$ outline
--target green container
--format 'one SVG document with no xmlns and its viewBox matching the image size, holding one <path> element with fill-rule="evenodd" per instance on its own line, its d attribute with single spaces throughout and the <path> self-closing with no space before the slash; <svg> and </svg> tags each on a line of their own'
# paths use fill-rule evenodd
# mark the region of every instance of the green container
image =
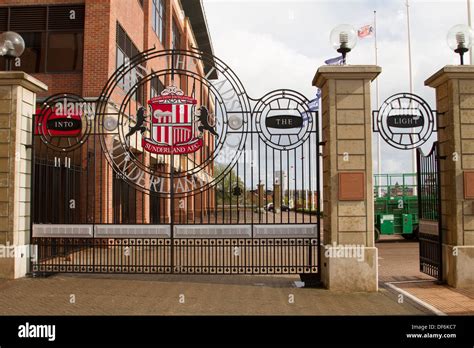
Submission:
<svg viewBox="0 0 474 348">
<path fill-rule="evenodd" d="M 392 235 L 397 234 L 409 239 L 416 236 L 414 234 L 418 227 L 418 199 L 416 193 L 416 174 L 409 174 L 388 174 L 374 175 L 374 213 L 375 235 L 377 240 L 379 235 Z"/>
<path fill-rule="evenodd" d="M 380 230 L 382 234 L 392 234 L 396 231 L 394 231 L 394 226 L 395 218 L 393 214 L 387 214 L 383 215 L 380 215 Z"/>
<path fill-rule="evenodd" d="M 403 228 L 402 230 L 404 234 L 411 234 L 413 231 L 413 218 L 411 214 L 402 214 L 402 224 Z"/>
</svg>

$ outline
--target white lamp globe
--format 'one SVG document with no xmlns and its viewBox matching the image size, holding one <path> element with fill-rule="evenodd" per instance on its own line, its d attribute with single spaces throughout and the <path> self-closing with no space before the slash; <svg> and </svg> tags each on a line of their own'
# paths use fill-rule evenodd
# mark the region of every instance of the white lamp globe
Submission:
<svg viewBox="0 0 474 348">
<path fill-rule="evenodd" d="M 447 43 L 450 48 L 454 51 L 459 47 L 463 47 L 469 49 L 472 45 L 473 34 L 472 29 L 467 25 L 463 24 L 459 24 L 454 26 L 448 31 L 447 38 Z"/>
<path fill-rule="evenodd" d="M 358 37 L 357 38 L 357 33 L 353 26 L 347 24 L 343 24 L 336 27 L 331 31 L 330 36 L 330 41 L 332 45 L 335 49 L 344 48 L 351 50 L 356 46 Z"/>
<path fill-rule="evenodd" d="M 25 44 L 24 40 L 21 35 L 15 32 L 8 31 L 0 34 L 0 55 L 12 58 L 20 57 L 23 53 L 25 49 Z"/>
</svg>

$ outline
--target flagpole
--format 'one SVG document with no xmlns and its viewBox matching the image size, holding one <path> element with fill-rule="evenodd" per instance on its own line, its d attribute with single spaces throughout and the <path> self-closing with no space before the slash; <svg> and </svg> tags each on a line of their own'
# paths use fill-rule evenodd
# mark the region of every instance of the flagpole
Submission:
<svg viewBox="0 0 474 348">
<path fill-rule="evenodd" d="M 409 69 L 409 86 L 410 92 L 412 95 L 413 91 L 413 85 L 412 64 L 411 43 L 410 19 L 409 12 L 409 0 L 406 0 L 407 23 L 408 47 Z M 416 163 L 416 149 L 412 149 L 412 173 L 416 173 L 417 172 Z M 413 129 L 412 132 L 414 131 Z"/>
<path fill-rule="evenodd" d="M 471 23 L 471 1 L 469 0 L 467 0 L 467 4 L 468 20 L 468 24 L 470 28 L 472 28 Z M 470 64 L 473 65 L 473 58 L 472 49 L 469 50 L 470 58 Z"/>
<path fill-rule="evenodd" d="M 379 133 L 377 133 L 377 158 L 378 168 L 377 172 L 378 174 L 382 174 L 381 155 L 381 138 Z M 378 56 L 377 35 L 376 13 L 375 9 L 374 12 L 374 43 L 375 63 L 376 67 L 378 64 Z M 379 86 L 378 79 L 375 80 L 376 96 L 376 110 L 380 109 L 379 108 Z"/>
</svg>

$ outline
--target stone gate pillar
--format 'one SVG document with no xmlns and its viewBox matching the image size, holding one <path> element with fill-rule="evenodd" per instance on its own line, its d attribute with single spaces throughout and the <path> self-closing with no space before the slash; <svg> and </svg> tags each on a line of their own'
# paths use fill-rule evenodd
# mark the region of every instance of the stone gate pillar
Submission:
<svg viewBox="0 0 474 348">
<path fill-rule="evenodd" d="M 313 79 L 313 84 L 322 90 L 322 115 L 323 191 L 323 237 L 321 248 L 321 278 L 325 286 L 332 290 L 355 291 L 378 291 L 378 282 L 377 249 L 374 245 L 374 216 L 372 158 L 372 130 L 370 88 L 371 81 L 375 79 L 382 70 L 377 66 L 321 66 Z"/>
<path fill-rule="evenodd" d="M 435 88 L 439 124 L 438 137 L 440 145 L 440 155 L 446 157 L 440 160 L 441 201 L 442 207 L 441 211 L 443 242 L 443 252 L 442 256 L 443 270 L 443 279 L 450 285 L 456 287 L 474 287 L 474 66 L 470 65 L 464 66 L 446 66 L 425 81 L 425 85 Z"/>
<path fill-rule="evenodd" d="M 32 118 L 36 108 L 36 93 L 47 90 L 47 86 L 31 76 L 22 72 L 0 72 L 0 245 L 3 249 L 0 255 L 0 278 L 16 278 L 23 277 L 28 269 L 27 246 L 30 242 L 30 213 L 31 150 L 26 147 L 31 144 L 31 134 L 33 127 Z"/>
</svg>

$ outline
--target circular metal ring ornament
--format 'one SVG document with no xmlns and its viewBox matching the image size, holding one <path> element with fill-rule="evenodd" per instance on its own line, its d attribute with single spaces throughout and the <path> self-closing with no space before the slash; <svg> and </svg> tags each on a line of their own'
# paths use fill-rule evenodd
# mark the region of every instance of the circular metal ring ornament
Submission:
<svg viewBox="0 0 474 348">
<path fill-rule="evenodd" d="M 314 127 L 313 120 L 315 112 L 311 111 L 308 106 L 309 102 L 305 96 L 295 91 L 289 90 L 276 90 L 269 93 L 259 100 L 253 111 L 253 117 L 256 129 L 263 142 L 269 146 L 277 150 L 290 150 L 298 147 L 306 141 Z"/>
<path fill-rule="evenodd" d="M 140 191 L 167 197 L 184 197 L 201 192 L 214 186 L 228 174 L 236 164 L 245 146 L 249 126 L 250 104 L 243 85 L 233 71 L 218 58 L 199 51 L 171 50 L 161 50 L 152 49 L 132 58 L 129 63 L 119 67 L 106 84 L 97 103 L 97 124 L 103 150 L 110 165 L 119 176 Z M 164 90 L 139 104 L 136 95 L 157 79 L 165 86 Z M 196 68 L 200 65 L 209 66 L 217 72 L 219 79 L 217 83 L 208 79 L 212 72 L 208 72 L 206 77 L 198 74 Z M 217 175 L 213 175 L 213 163 L 220 163 L 219 158 L 223 153 L 227 159 L 224 170 Z M 123 84 L 131 74 L 140 76 L 137 80 L 127 86 Z M 149 66 L 162 66 L 161 70 L 150 71 Z M 231 147 L 226 141 L 232 136 Z M 171 178 L 175 184 L 170 188 Z M 179 62 L 176 68 L 172 62 Z"/>
<path fill-rule="evenodd" d="M 106 130 L 110 132 L 114 131 L 117 128 L 118 124 L 117 118 L 110 116 L 108 116 L 104 118 L 104 120 L 103 125 Z"/>
<path fill-rule="evenodd" d="M 81 97 L 74 94 L 66 94 L 56 94 L 46 99 L 41 105 L 34 117 L 35 133 L 47 147 L 58 151 L 67 152 L 75 150 L 85 143 L 91 131 L 91 126 L 95 116 L 95 103 L 90 103 Z"/>
<path fill-rule="evenodd" d="M 242 126 L 242 118 L 239 117 L 235 115 L 231 115 L 228 120 L 229 126 L 232 130 L 239 130 Z"/>
<path fill-rule="evenodd" d="M 416 95 L 408 93 L 400 93 L 387 98 L 380 107 L 379 111 L 374 111 L 374 131 L 379 133 L 386 143 L 395 148 L 403 150 L 410 150 L 420 147 L 428 141 L 435 129 L 435 117 L 436 111 L 432 110 L 428 103 L 420 97 Z"/>
</svg>

